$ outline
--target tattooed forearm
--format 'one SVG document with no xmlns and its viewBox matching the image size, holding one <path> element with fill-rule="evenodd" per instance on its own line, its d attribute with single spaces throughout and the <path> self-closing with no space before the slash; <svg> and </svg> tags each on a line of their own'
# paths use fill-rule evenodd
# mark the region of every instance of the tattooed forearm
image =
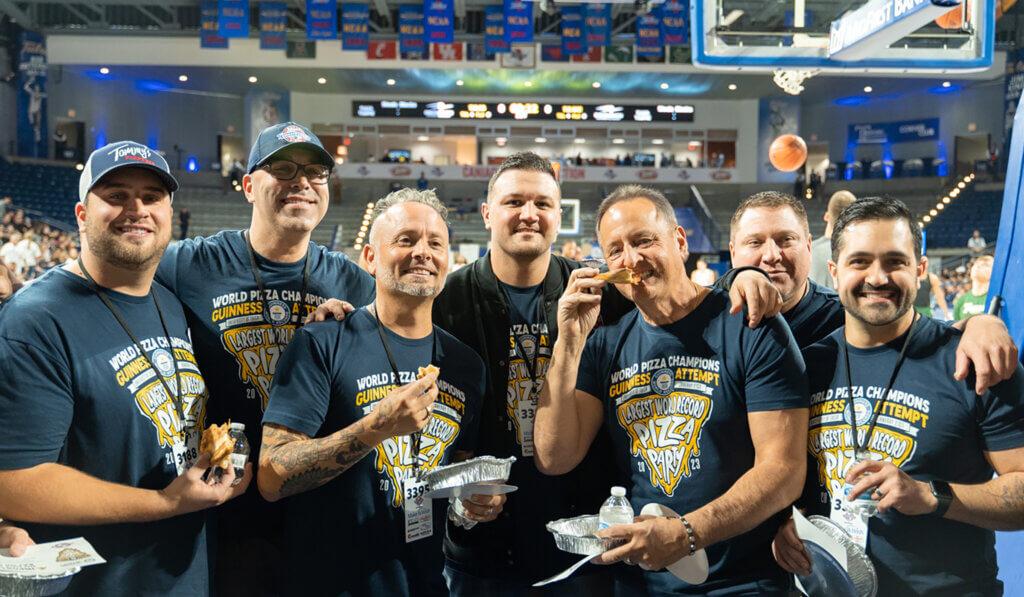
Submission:
<svg viewBox="0 0 1024 597">
<path fill-rule="evenodd" d="M 324 438 L 313 438 L 281 426 L 265 425 L 258 481 L 260 490 L 265 498 L 272 501 L 319 487 L 347 470 L 372 450 L 374 443 L 360 438 L 364 425 L 361 421 Z"/>
</svg>

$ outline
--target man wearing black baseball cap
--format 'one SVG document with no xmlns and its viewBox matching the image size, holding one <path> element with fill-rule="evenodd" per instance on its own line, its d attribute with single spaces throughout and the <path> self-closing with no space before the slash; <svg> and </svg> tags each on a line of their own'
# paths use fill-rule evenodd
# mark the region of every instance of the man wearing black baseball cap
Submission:
<svg viewBox="0 0 1024 597">
<path fill-rule="evenodd" d="M 279 358 L 308 313 L 329 298 L 338 298 L 359 307 L 371 303 L 374 296 L 374 280 L 344 255 L 312 243 L 310 235 L 326 214 L 329 199 L 328 182 L 334 159 L 311 130 L 290 121 L 261 130 L 253 144 L 242 184 L 246 200 L 254 207 L 248 230 L 224 231 L 207 238 L 192 238 L 177 243 L 168 250 L 157 272 L 157 280 L 172 290 L 184 304 L 199 364 L 216 399 L 210 402 L 210 420 L 244 423 L 252 451 L 250 462 L 259 462 L 262 418 Z M 254 490 L 218 513 L 215 577 L 215 591 L 224 594 L 257 594 L 280 593 L 282 505 L 265 503 Z"/>
<path fill-rule="evenodd" d="M 72 594 L 207 594 L 209 582 L 204 510 L 244 493 L 251 478 L 250 466 L 237 487 L 233 470 L 220 478 L 203 481 L 211 455 L 198 453 L 198 433 L 205 425 L 208 391 L 197 367 L 181 303 L 166 289 L 152 280 L 171 235 L 171 193 L 179 187 L 162 156 L 140 143 L 124 141 L 101 147 L 91 155 L 81 175 L 79 201 L 75 208 L 83 248 L 78 261 L 52 269 L 9 301 L 0 312 L 0 421 L 0 517 L 20 522 L 38 542 L 85 537 L 108 562 L 104 565 L 85 568 L 74 577 L 68 590 Z"/>
</svg>

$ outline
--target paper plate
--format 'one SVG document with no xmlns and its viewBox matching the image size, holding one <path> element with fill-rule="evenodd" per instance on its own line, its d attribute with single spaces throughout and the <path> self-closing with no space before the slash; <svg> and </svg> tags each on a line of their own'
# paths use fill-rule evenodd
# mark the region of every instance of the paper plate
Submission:
<svg viewBox="0 0 1024 597">
<path fill-rule="evenodd" d="M 705 549 L 700 549 L 692 556 L 685 556 L 681 559 L 667 566 L 667 570 L 680 579 L 692 585 L 698 585 L 703 583 L 707 580 L 709 572 L 709 565 Z M 680 518 L 678 514 L 666 506 L 654 503 L 648 503 L 641 511 L 641 516 L 660 516 L 672 518 Z"/>
</svg>

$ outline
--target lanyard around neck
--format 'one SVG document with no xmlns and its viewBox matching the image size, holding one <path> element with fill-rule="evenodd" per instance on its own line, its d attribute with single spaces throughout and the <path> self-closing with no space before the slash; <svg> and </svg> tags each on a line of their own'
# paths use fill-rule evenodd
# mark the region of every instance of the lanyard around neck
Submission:
<svg viewBox="0 0 1024 597">
<path fill-rule="evenodd" d="M 251 241 L 249 230 L 243 231 L 250 260 L 251 270 L 259 292 L 261 302 L 265 316 L 269 321 L 270 316 L 269 307 L 266 296 L 265 288 L 256 259 L 256 254 Z M 302 307 L 306 304 L 311 265 L 310 252 L 307 243 L 307 252 L 304 260 L 302 285 L 299 297 L 299 306 L 297 327 L 301 327 L 303 323 Z M 291 316 L 289 312 L 289 320 Z"/>
</svg>

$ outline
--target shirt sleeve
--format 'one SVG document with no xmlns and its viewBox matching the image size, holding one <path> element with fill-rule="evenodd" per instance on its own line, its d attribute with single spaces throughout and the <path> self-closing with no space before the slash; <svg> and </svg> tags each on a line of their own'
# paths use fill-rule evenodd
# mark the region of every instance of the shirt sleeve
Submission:
<svg viewBox="0 0 1024 597">
<path fill-rule="evenodd" d="M 809 398 L 805 363 L 789 329 L 782 317 L 778 316 L 766 320 L 759 329 L 749 336 L 744 385 L 747 411 L 752 412 L 801 408 L 809 408 Z"/>
<path fill-rule="evenodd" d="M 348 267 L 346 291 L 346 295 L 344 299 L 358 309 L 359 308 L 371 304 L 375 298 L 375 279 L 366 272 L 355 263 L 346 257 L 346 266 Z"/>
<path fill-rule="evenodd" d="M 70 373 L 64 360 L 42 349 L 22 341 L 0 336 L 0 419 L 4 431 L 0 435 L 0 469 L 7 470 L 29 468 L 39 464 L 57 461 L 65 443 L 73 416 L 74 402 Z"/>
<path fill-rule="evenodd" d="M 279 361 L 271 388 L 269 400 L 263 419 L 264 424 L 273 423 L 315 437 L 325 420 L 332 392 L 332 376 L 325 353 L 307 327 L 298 330 Z"/>
<path fill-rule="evenodd" d="M 586 341 L 577 375 L 576 389 L 594 396 L 603 402 L 606 396 L 605 385 L 606 368 L 603 366 L 604 354 L 603 330 L 598 330 Z"/>
<path fill-rule="evenodd" d="M 986 451 L 998 451 L 1024 447 L 1024 369 L 1019 363 L 1017 369 L 1011 378 L 994 386 L 979 399 L 981 409 L 979 426 Z M 973 388 L 973 381 L 967 386 Z"/>
</svg>

